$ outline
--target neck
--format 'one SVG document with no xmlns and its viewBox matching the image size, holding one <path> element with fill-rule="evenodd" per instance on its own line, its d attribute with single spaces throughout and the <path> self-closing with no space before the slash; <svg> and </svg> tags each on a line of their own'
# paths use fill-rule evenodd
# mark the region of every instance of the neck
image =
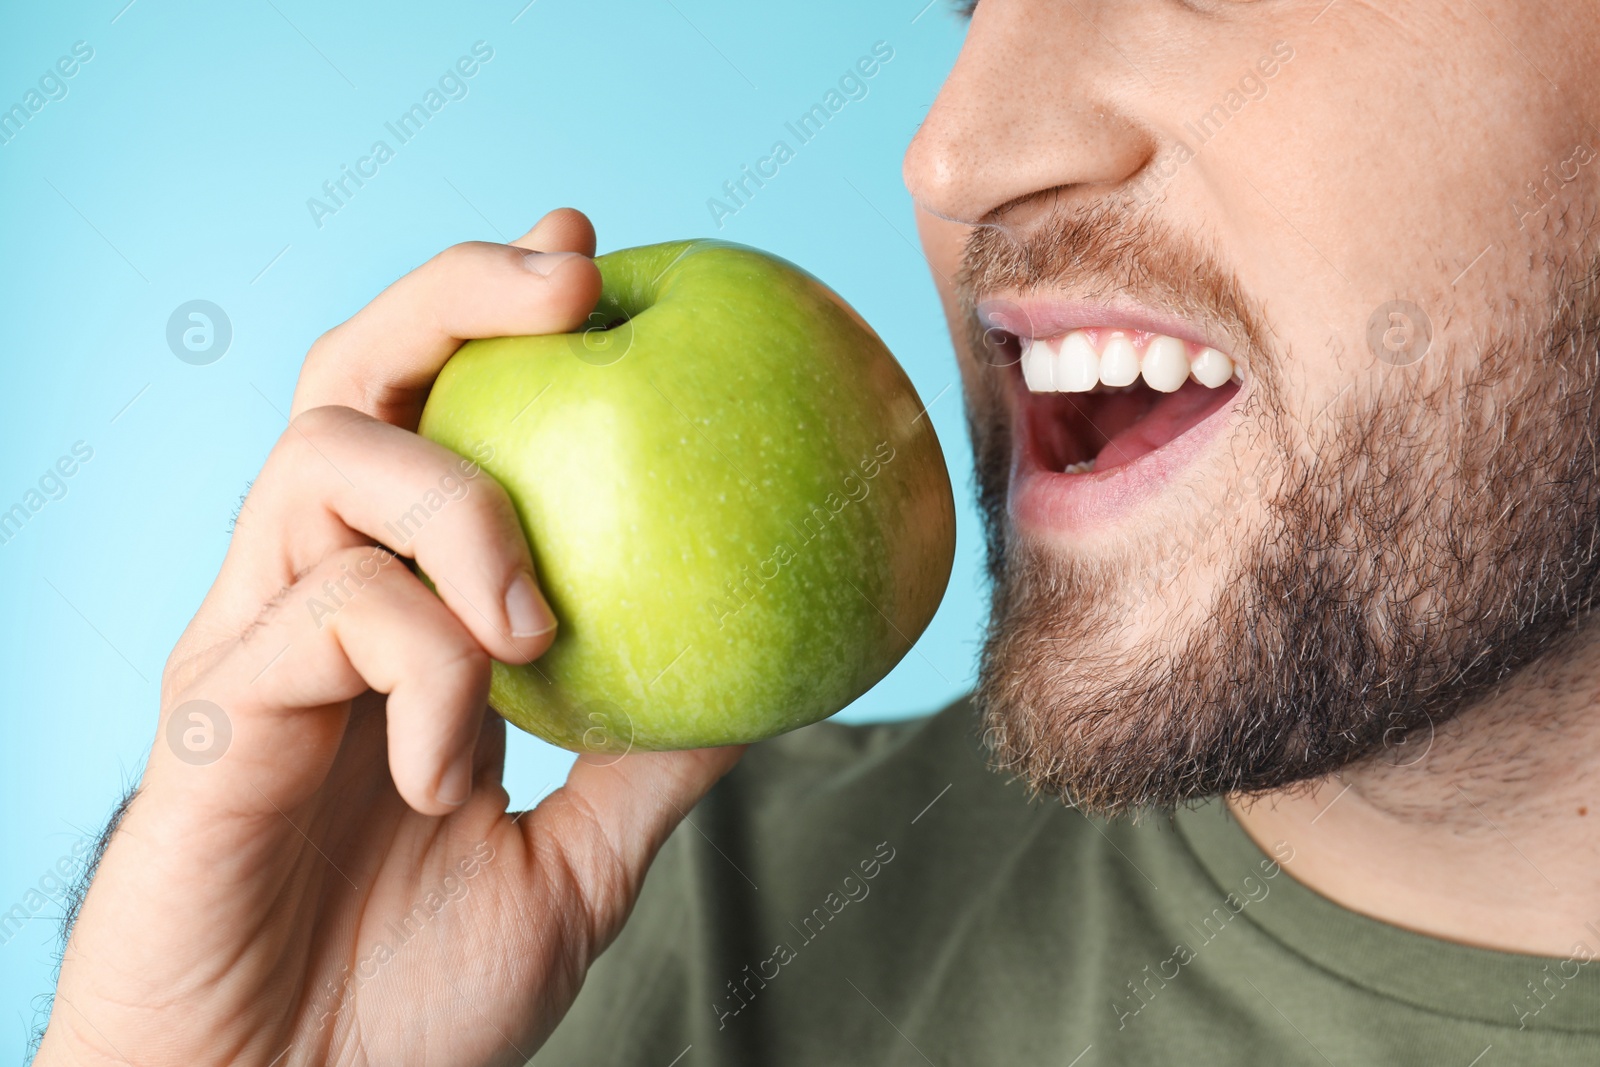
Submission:
<svg viewBox="0 0 1600 1067">
<path fill-rule="evenodd" d="M 1389 923 L 1447 940 L 1506 951 L 1565 958 L 1580 943 L 1600 956 L 1600 681 L 1600 642 L 1585 634 L 1516 675 L 1494 695 L 1426 735 L 1409 737 L 1379 756 L 1312 783 L 1254 799 L 1228 798 L 1229 807 L 1253 839 L 1266 850 L 1286 841 L 1295 851 L 1286 868 L 1299 881 L 1345 907 Z"/>
</svg>

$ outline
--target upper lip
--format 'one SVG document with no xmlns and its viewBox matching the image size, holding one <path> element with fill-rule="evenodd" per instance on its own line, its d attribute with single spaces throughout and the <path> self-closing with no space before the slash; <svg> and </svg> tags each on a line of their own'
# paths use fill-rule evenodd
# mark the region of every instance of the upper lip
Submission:
<svg viewBox="0 0 1600 1067">
<path fill-rule="evenodd" d="M 1170 336 L 1202 346 L 1213 347 L 1232 356 L 1229 346 L 1220 338 L 1209 337 L 1193 322 L 1148 306 L 1126 301 L 1102 302 L 1033 296 L 1027 297 L 990 294 L 977 304 L 977 314 L 983 328 L 996 327 L 1022 339 L 1053 338 L 1078 328 L 1111 327 Z"/>
</svg>

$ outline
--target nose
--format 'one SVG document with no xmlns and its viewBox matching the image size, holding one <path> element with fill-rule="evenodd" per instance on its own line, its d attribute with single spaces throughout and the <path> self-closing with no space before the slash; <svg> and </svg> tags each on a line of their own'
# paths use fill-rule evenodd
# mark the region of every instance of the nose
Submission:
<svg viewBox="0 0 1600 1067">
<path fill-rule="evenodd" d="M 1115 49 L 1115 25 L 1095 15 L 1114 12 L 1124 0 L 1079 0 L 1064 5 L 1057 0 L 985 0 L 978 7 L 957 62 L 904 157 L 903 174 L 907 186 L 920 209 L 946 220 L 972 224 L 993 220 L 1004 209 L 1045 191 L 1077 192 L 1115 187 L 1139 172 L 1155 151 L 1155 143 L 1123 106 L 1144 84 L 1140 75 Z"/>
</svg>

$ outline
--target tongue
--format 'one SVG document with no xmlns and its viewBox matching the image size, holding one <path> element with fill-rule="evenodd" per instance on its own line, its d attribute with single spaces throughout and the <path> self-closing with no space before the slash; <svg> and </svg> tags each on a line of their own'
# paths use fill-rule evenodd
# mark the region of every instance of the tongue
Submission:
<svg viewBox="0 0 1600 1067">
<path fill-rule="evenodd" d="M 1213 390 L 1190 378 L 1177 392 L 1163 395 L 1144 416 L 1111 437 L 1096 456 L 1094 470 L 1098 473 L 1125 465 L 1177 438 L 1221 407 L 1237 390 L 1237 386 L 1231 382 Z"/>
</svg>

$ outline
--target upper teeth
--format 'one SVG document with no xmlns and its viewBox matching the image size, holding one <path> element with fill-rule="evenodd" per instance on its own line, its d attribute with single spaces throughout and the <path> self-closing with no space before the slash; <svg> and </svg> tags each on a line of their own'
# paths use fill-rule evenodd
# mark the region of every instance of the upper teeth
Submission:
<svg viewBox="0 0 1600 1067">
<path fill-rule="evenodd" d="M 1141 357 L 1127 333 L 1116 329 L 1105 334 L 1098 348 L 1090 331 L 1075 330 L 1056 341 L 1036 338 L 1023 338 L 1021 364 L 1026 386 L 1033 392 L 1087 392 L 1102 384 L 1111 387 L 1129 386 L 1142 375 L 1145 384 L 1160 392 L 1177 392 L 1190 377 L 1211 389 L 1241 377 L 1229 355 L 1208 346 L 1191 355 L 1189 344 L 1177 338 L 1157 334 L 1148 341 Z"/>
</svg>

